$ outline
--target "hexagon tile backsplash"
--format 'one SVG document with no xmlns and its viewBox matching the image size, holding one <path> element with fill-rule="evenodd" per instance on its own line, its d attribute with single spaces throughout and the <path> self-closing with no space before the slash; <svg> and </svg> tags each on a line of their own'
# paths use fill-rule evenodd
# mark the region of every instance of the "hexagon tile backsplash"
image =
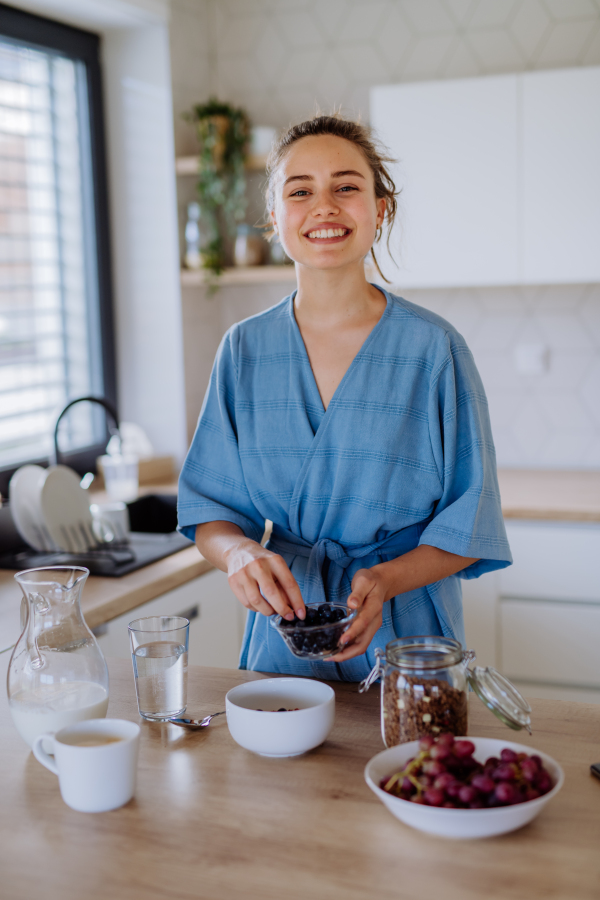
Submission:
<svg viewBox="0 0 600 900">
<path fill-rule="evenodd" d="M 393 291 L 445 317 L 463 334 L 473 353 L 487 393 L 499 466 L 546 468 L 600 468 L 600 284 L 503 288 Z M 523 371 L 532 355 L 531 371 Z"/>
<path fill-rule="evenodd" d="M 368 118 L 368 90 L 372 85 L 420 80 L 467 77 L 487 74 L 580 65 L 592 65 L 600 63 L 600 9 L 596 0 L 215 0 L 212 30 L 215 46 L 212 65 L 213 90 L 245 106 L 256 123 L 279 126 L 313 113 L 316 103 L 326 110 L 335 104 Z"/>
</svg>

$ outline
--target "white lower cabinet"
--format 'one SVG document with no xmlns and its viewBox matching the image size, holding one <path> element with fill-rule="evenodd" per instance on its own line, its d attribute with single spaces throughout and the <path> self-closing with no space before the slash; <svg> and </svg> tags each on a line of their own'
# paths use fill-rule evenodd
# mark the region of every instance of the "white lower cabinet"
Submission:
<svg viewBox="0 0 600 900">
<path fill-rule="evenodd" d="M 182 615 L 190 620 L 188 663 L 192 665 L 212 666 L 237 669 L 246 617 L 246 610 L 235 597 L 229 586 L 226 574 L 217 570 L 212 570 L 204 575 L 124 614 L 96 630 L 97 638 L 105 656 L 130 659 L 131 655 L 127 625 L 136 618 L 158 615 Z"/>
<path fill-rule="evenodd" d="M 468 646 L 476 649 L 478 665 L 493 665 L 517 685 L 526 696 L 600 703 L 600 525 L 533 521 L 511 522 L 506 525 L 514 560 L 513 566 L 473 581 L 463 582 L 465 625 Z"/>
</svg>

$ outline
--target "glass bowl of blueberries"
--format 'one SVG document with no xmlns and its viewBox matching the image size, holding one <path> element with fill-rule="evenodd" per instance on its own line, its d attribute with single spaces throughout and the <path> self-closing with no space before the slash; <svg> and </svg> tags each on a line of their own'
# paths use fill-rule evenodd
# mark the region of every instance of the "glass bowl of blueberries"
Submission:
<svg viewBox="0 0 600 900">
<path fill-rule="evenodd" d="M 306 605 L 306 618 L 302 620 L 296 617 L 289 621 L 277 615 L 271 619 L 271 625 L 282 636 L 291 652 L 297 657 L 307 659 L 322 659 L 335 654 L 339 649 L 339 641 L 342 635 L 346 631 L 357 612 L 349 609 L 346 605 L 333 603 L 324 603 L 318 606 L 314 605 Z"/>
</svg>

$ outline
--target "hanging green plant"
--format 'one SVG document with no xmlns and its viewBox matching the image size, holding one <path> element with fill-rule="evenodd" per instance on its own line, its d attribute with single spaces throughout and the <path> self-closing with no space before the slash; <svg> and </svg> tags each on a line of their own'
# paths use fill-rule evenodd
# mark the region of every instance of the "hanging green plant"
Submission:
<svg viewBox="0 0 600 900">
<path fill-rule="evenodd" d="M 197 186 L 205 243 L 201 250 L 203 267 L 217 276 L 222 272 L 226 261 L 226 236 L 235 237 L 237 225 L 244 219 L 246 208 L 246 187 L 245 170 L 250 132 L 250 121 L 245 111 L 212 98 L 206 103 L 197 105 L 183 117 L 195 125 L 200 146 L 199 163 L 199 174 Z"/>
</svg>

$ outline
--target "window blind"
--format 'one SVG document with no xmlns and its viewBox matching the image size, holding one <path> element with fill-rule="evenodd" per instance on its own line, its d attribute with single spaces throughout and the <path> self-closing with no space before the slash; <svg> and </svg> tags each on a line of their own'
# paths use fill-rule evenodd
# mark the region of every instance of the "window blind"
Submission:
<svg viewBox="0 0 600 900">
<path fill-rule="evenodd" d="M 93 199 L 85 65 L 56 52 L 30 47 L 0 36 L 0 468 L 49 455 L 56 413 L 71 397 L 102 392 L 102 360 L 98 311 Z M 61 434 L 61 448 L 67 450 L 90 446 L 102 435 L 101 418 L 88 404 L 80 404 L 68 418 L 68 427 Z"/>
</svg>

